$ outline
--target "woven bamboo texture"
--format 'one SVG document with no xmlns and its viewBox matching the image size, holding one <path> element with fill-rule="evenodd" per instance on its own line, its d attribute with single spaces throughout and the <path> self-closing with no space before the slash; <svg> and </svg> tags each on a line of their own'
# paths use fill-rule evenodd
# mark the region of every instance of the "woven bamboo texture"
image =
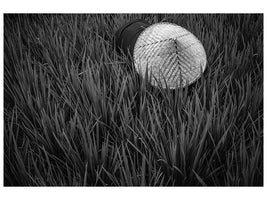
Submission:
<svg viewBox="0 0 267 200">
<path fill-rule="evenodd" d="M 145 77 L 146 72 L 152 85 L 156 86 L 160 85 L 164 88 L 168 87 L 172 89 L 179 87 L 184 87 L 192 83 L 199 78 L 205 69 L 207 60 L 204 48 L 200 41 L 191 33 L 185 29 L 175 24 L 167 23 L 156 23 L 145 29 L 140 35 L 135 43 L 133 56 L 134 58 L 134 64 L 137 71 L 144 77 Z"/>
</svg>

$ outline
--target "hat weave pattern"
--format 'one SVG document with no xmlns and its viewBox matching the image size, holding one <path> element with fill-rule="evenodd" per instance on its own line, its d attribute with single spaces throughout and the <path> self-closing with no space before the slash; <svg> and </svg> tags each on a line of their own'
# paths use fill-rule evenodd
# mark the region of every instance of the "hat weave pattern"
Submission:
<svg viewBox="0 0 267 200">
<path fill-rule="evenodd" d="M 183 28 L 175 24 L 161 22 L 151 25 L 142 32 L 135 43 L 133 55 L 134 61 L 134 65 L 137 71 L 144 77 L 147 72 L 152 85 L 156 86 L 160 85 L 164 88 L 168 87 L 172 89 L 179 87 L 184 87 L 192 83 L 200 77 L 201 73 L 203 73 L 206 67 L 207 60 L 204 48 L 200 41 L 190 32 Z"/>
</svg>

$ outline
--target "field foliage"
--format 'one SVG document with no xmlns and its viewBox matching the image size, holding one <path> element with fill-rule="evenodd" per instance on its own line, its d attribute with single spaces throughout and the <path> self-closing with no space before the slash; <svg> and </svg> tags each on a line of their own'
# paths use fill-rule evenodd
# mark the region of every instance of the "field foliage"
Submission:
<svg viewBox="0 0 267 200">
<path fill-rule="evenodd" d="M 171 186 L 263 186 L 263 15 L 237 14 L 232 15 L 218 14 L 130 14 L 20 15 L 4 14 L 4 184 L 15 186 Z M 183 89 L 172 90 L 151 87 L 148 78 L 142 79 L 135 71 L 132 63 L 127 56 L 115 52 L 114 35 L 119 27 L 133 19 L 142 18 L 151 23 L 163 21 L 175 23 L 191 31 L 203 44 L 206 51 L 208 62 L 205 73 L 196 83 Z"/>
</svg>

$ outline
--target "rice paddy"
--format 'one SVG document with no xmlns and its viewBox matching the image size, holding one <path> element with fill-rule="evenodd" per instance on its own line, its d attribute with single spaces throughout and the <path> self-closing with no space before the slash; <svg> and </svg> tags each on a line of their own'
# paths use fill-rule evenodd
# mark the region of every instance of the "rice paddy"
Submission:
<svg viewBox="0 0 267 200">
<path fill-rule="evenodd" d="M 263 186 L 263 14 L 258 14 L 72 14 L 4 14 L 4 186 Z M 197 82 L 185 88 L 169 89 L 151 86 L 148 79 L 139 76 L 128 56 L 117 52 L 114 43 L 114 34 L 119 27 L 131 20 L 140 18 L 152 23 L 164 21 L 178 24 L 191 32 L 203 43 L 207 56 L 207 66 L 205 72 Z"/>
</svg>

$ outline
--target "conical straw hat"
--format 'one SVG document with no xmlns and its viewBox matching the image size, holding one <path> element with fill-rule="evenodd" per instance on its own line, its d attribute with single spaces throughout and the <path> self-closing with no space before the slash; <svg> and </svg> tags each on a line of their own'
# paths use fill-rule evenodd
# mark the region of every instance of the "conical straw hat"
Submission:
<svg viewBox="0 0 267 200">
<path fill-rule="evenodd" d="M 207 61 L 206 54 L 203 46 L 199 40 L 190 32 L 183 28 L 175 24 L 167 23 L 157 23 L 148 27 L 140 34 L 135 43 L 133 53 L 134 65 L 139 74 L 144 78 L 147 73 L 152 85 L 157 86 L 161 85 L 164 89 L 167 87 L 173 89 L 179 87 L 184 87 L 192 83 L 199 78 L 205 69 Z"/>
</svg>

